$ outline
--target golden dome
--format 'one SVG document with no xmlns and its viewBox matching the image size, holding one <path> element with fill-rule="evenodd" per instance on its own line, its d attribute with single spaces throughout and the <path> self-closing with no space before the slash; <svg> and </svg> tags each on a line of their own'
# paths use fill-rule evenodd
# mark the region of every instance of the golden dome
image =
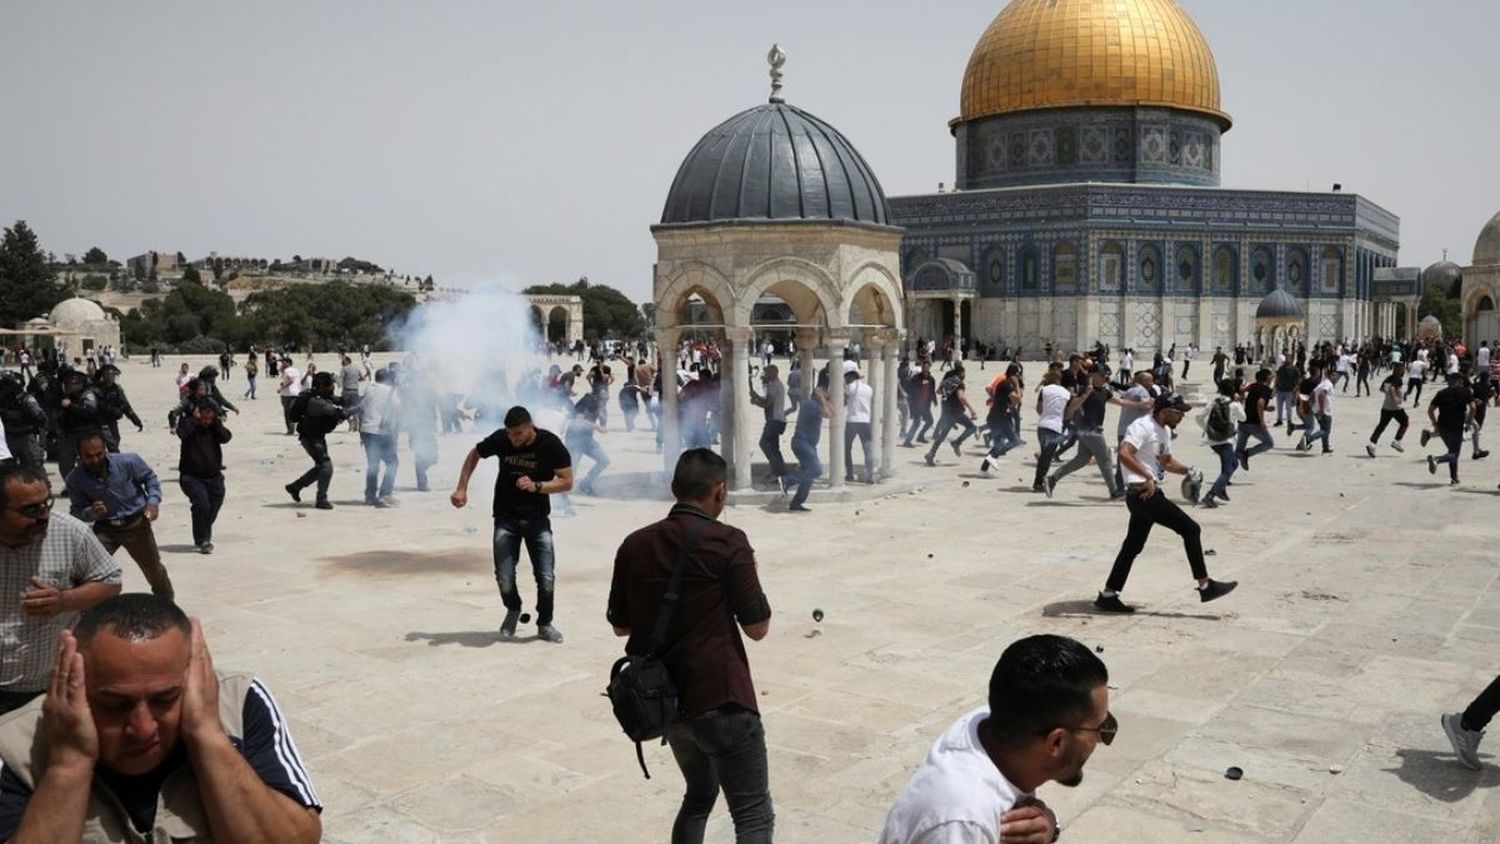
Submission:
<svg viewBox="0 0 1500 844">
<path fill-rule="evenodd" d="M 1200 30 L 1174 0 L 1012 0 L 991 23 L 973 51 L 964 79 L 959 122 L 1030 109 L 1083 106 L 1149 106 L 1174 108 L 1203 113 L 1228 128 L 1232 120 L 1220 109 L 1220 86 L 1214 57 Z"/>
</svg>

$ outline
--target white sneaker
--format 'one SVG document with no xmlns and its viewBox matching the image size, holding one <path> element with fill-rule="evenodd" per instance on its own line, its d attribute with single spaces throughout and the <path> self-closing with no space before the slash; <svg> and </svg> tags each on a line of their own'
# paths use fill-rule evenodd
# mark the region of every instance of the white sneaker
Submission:
<svg viewBox="0 0 1500 844">
<path fill-rule="evenodd" d="M 538 627 L 538 638 L 548 642 L 559 643 L 563 643 L 563 636 L 559 630 L 555 627 L 550 625 L 543 625 Z"/>
<path fill-rule="evenodd" d="M 1398 452 L 1404 453 L 1405 450 L 1403 445 L 1399 441 L 1395 441 L 1391 443 L 1391 448 Z"/>
<path fill-rule="evenodd" d="M 1367 453 L 1370 458 L 1374 458 L 1376 455 L 1376 446 L 1368 442 L 1365 447 Z"/>
</svg>

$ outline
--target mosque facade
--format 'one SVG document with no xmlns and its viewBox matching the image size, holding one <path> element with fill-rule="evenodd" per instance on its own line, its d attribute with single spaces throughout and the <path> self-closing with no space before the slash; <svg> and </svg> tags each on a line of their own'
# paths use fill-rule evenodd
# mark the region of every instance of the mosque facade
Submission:
<svg viewBox="0 0 1500 844">
<path fill-rule="evenodd" d="M 1269 294 L 1281 290 L 1298 302 L 1306 319 L 1301 336 L 1312 342 L 1395 333 L 1396 305 L 1378 294 L 1376 272 L 1396 267 L 1400 219 L 1379 205 L 1353 193 L 1234 190 L 1220 187 L 1222 135 L 1233 125 L 1221 106 L 1215 59 L 1200 31 L 1174 0 L 1011 0 L 979 39 L 963 80 L 960 116 L 949 124 L 956 144 L 956 178 L 952 192 L 889 198 L 891 223 L 905 229 L 901 259 L 908 333 L 929 338 L 953 336 L 1037 353 L 1048 342 L 1063 350 L 1103 343 L 1144 353 L 1190 344 L 1203 348 L 1259 342 L 1256 311 Z"/>
</svg>

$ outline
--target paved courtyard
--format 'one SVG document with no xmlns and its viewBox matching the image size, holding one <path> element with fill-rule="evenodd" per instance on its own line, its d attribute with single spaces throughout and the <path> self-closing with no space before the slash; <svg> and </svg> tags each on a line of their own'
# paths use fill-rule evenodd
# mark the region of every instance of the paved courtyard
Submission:
<svg viewBox="0 0 1500 844">
<path fill-rule="evenodd" d="M 1014 451 L 990 479 L 978 475 L 978 450 L 929 470 L 917 450 L 897 449 L 899 476 L 923 480 L 920 490 L 788 515 L 779 506 L 730 508 L 723 518 L 748 532 L 775 615 L 769 637 L 748 647 L 767 730 L 779 841 L 868 842 L 933 739 L 955 718 L 983 701 L 989 671 L 1009 641 L 1039 631 L 1069 635 L 1097 648 L 1111 671 L 1112 708 L 1122 723 L 1118 741 L 1094 754 L 1081 787 L 1044 786 L 1039 794 L 1058 812 L 1066 841 L 1213 842 L 1479 842 L 1500 840 L 1500 767 L 1471 772 L 1454 762 L 1437 717 L 1461 707 L 1500 670 L 1500 586 L 1495 578 L 1500 461 L 1464 461 L 1460 488 L 1428 475 L 1413 428 L 1405 456 L 1385 448 L 1371 461 L 1363 450 L 1379 401 L 1339 397 L 1331 456 L 1295 453 L 1286 438 L 1234 480 L 1230 506 L 1198 512 L 1213 576 L 1242 582 L 1234 596 L 1199 605 L 1177 537 L 1158 530 L 1137 565 L 1126 596 L 1143 610 L 1130 618 L 1095 615 L 1088 607 L 1124 534 L 1126 515 L 1091 468 L 1063 481 L 1053 501 L 1029 492 L 1033 445 Z M 625 533 L 666 513 L 650 474 L 660 466 L 649 433 L 612 431 L 601 440 L 616 462 L 594 498 L 575 496 L 579 516 L 557 520 L 559 647 L 525 636 L 502 643 L 488 540 L 493 466 L 481 467 L 463 512 L 447 503 L 459 461 L 478 435 L 444 437 L 432 493 L 417 493 L 404 445 L 398 510 L 361 506 L 363 458 L 353 433 L 330 436 L 336 466 L 331 513 L 292 503 L 281 488 L 310 462 L 283 429 L 271 380 L 230 424 L 228 495 L 211 557 L 193 551 L 186 502 L 175 482 L 176 442 L 164 429 L 178 356 L 159 369 L 129 361 L 122 380 L 149 428 L 124 440 L 157 468 L 167 493 L 157 531 L 182 604 L 202 619 L 219 668 L 256 671 L 280 698 L 325 804 L 325 840 L 340 842 L 663 842 L 682 786 L 666 748 L 649 747 L 647 782 L 600 692 L 621 646 L 603 619 L 614 549 Z M 1207 471 L 1215 459 L 1187 421 L 1177 451 Z M 710 824 L 710 840 L 733 840 L 722 803 Z M 127 590 L 145 589 L 144 579 L 121 551 Z M 535 594 L 528 571 L 520 579 L 529 610 Z M 239 403 L 239 369 L 224 390 Z"/>
</svg>

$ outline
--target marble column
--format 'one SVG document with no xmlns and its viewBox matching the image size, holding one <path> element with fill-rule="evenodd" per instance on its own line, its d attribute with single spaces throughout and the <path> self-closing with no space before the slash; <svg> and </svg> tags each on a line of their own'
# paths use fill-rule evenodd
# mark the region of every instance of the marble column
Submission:
<svg viewBox="0 0 1500 844">
<path fill-rule="evenodd" d="M 887 391 L 884 369 L 881 365 L 881 354 L 885 342 L 872 331 L 866 331 L 866 339 L 864 345 L 865 365 L 865 375 L 872 390 L 871 423 L 872 450 L 877 461 L 875 465 L 864 467 L 864 475 L 873 482 L 879 478 L 885 467 L 882 445 L 885 422 L 882 411 L 884 395 Z"/>
<path fill-rule="evenodd" d="M 753 485 L 752 466 L 755 452 L 751 440 L 754 412 L 750 399 L 751 383 L 749 368 L 753 354 L 747 354 L 748 344 L 753 332 L 748 328 L 726 328 L 725 363 L 730 375 L 727 387 L 730 392 L 729 400 L 723 403 L 729 408 L 721 433 L 724 456 L 731 466 L 730 477 L 730 488 L 736 490 L 750 489 Z"/>
<path fill-rule="evenodd" d="M 952 333 L 954 340 L 955 349 L 954 351 L 956 359 L 961 359 L 961 354 L 959 348 L 962 342 L 962 299 L 954 296 L 951 300 L 953 307 Z"/>
<path fill-rule="evenodd" d="M 674 328 L 658 328 L 655 333 L 659 351 L 659 368 L 662 386 L 660 423 L 663 427 L 662 459 L 666 475 L 669 480 L 675 470 L 677 457 L 681 449 L 677 377 L 677 357 L 680 332 Z"/>
<path fill-rule="evenodd" d="M 877 395 L 880 408 L 880 414 L 883 418 L 883 435 L 880 440 L 881 464 L 881 479 L 888 479 L 894 476 L 896 442 L 900 433 L 899 428 L 898 389 L 897 385 L 899 349 L 899 339 L 887 341 L 881 348 L 881 366 L 883 373 L 884 394 Z"/>
<path fill-rule="evenodd" d="M 818 331 L 814 329 L 797 329 L 796 338 L 799 360 L 800 380 L 798 394 L 799 399 L 805 399 L 810 396 L 812 390 L 816 383 L 816 373 L 814 369 L 814 350 L 818 342 Z"/>
<path fill-rule="evenodd" d="M 829 456 L 830 488 L 839 489 L 844 488 L 846 467 L 844 451 L 846 415 L 843 370 L 844 353 L 850 340 L 846 329 L 841 331 L 830 331 L 824 343 L 829 358 L 829 397 L 832 407 L 833 415 L 829 422 Z"/>
</svg>

